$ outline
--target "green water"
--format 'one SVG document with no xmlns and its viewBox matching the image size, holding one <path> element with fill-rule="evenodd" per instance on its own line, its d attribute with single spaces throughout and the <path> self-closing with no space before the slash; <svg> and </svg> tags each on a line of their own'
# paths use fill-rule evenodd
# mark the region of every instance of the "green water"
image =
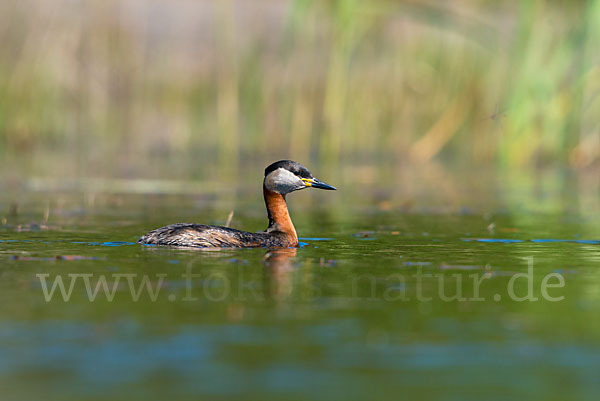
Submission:
<svg viewBox="0 0 600 401">
<path fill-rule="evenodd" d="M 428 208 L 404 209 L 371 201 L 340 210 L 340 190 L 335 194 L 299 194 L 289 202 L 303 246 L 298 250 L 270 251 L 263 249 L 204 251 L 142 246 L 134 243 L 138 236 L 161 225 L 182 221 L 223 224 L 231 207 L 237 209 L 232 225 L 254 231 L 264 229 L 265 219 L 260 197 L 251 185 L 246 193 L 228 195 L 218 202 L 210 196 L 85 196 L 80 194 L 30 193 L 3 197 L 4 218 L 0 232 L 0 387 L 5 400 L 221 399 L 276 400 L 516 399 L 543 400 L 598 399 L 600 356 L 600 233 L 597 215 L 571 212 L 547 213 L 502 208 L 441 210 Z M 71 278 L 76 276 L 68 302 L 58 291 L 46 302 L 42 280 L 50 287 L 60 276 L 68 289 Z M 119 276 L 112 302 L 101 289 L 92 302 L 86 290 L 85 276 L 93 287 L 104 277 L 110 290 Z M 535 300 L 512 300 L 509 289 L 520 299 L 530 290 Z M 541 288 L 544 279 L 549 286 L 544 299 Z M 145 279 L 151 285 L 136 296 Z M 451 299 L 460 289 L 461 300 Z"/>
</svg>

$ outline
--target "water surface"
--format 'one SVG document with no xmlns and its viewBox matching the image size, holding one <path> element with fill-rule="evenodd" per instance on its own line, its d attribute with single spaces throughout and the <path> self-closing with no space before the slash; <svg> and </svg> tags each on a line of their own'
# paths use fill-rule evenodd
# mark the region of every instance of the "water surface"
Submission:
<svg viewBox="0 0 600 401">
<path fill-rule="evenodd" d="M 537 399 L 542 400 L 595 399 L 600 393 L 597 370 L 600 365 L 600 272 L 600 237 L 598 219 L 571 213 L 540 213 L 459 209 L 449 212 L 419 211 L 376 205 L 341 213 L 329 204 L 303 206 L 311 195 L 301 195 L 291 210 L 304 246 L 298 249 L 271 251 L 264 249 L 201 251 L 136 245 L 137 236 L 166 223 L 189 221 L 223 224 L 230 204 L 191 197 L 108 196 L 92 202 L 78 194 L 63 195 L 63 204 L 51 203 L 50 212 L 45 207 L 48 197 L 34 192 L 5 217 L 0 232 L 1 289 L 0 336 L 0 385 L 8 399 L 165 399 L 233 399 L 291 400 L 368 399 Z M 260 199 L 237 205 L 233 226 L 256 231 L 265 227 Z M 44 292 L 44 279 L 48 290 L 59 276 L 67 287 L 74 277 L 73 290 L 66 302 L 58 289 L 47 302 Z M 514 296 L 524 299 L 531 284 L 533 299 L 517 301 L 509 295 L 510 280 L 517 274 L 532 274 L 514 280 Z M 103 278 L 112 292 L 109 300 L 101 288 L 92 301 L 88 293 Z M 545 298 L 540 288 L 544 280 L 551 284 Z"/>
</svg>

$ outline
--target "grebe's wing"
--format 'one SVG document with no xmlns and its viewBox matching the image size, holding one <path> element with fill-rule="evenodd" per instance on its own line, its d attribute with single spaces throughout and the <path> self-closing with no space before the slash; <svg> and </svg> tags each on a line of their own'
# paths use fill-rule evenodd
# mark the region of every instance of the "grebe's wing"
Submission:
<svg viewBox="0 0 600 401">
<path fill-rule="evenodd" d="M 272 244 L 273 240 L 271 235 L 264 233 L 253 233 L 237 230 L 232 228 L 189 223 L 179 223 L 166 226 L 153 230 L 139 239 L 138 243 L 144 244 L 165 245 L 184 247 L 252 247 L 277 246 L 277 244 Z"/>
</svg>

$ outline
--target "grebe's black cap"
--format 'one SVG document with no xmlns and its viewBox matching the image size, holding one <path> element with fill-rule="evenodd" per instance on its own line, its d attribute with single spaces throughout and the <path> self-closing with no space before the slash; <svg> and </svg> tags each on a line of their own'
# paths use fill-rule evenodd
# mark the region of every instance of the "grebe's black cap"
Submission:
<svg viewBox="0 0 600 401">
<path fill-rule="evenodd" d="M 270 173 L 280 168 L 287 170 L 298 176 L 302 178 L 312 178 L 312 176 L 308 169 L 303 166 L 295 161 L 287 160 L 280 160 L 268 166 L 265 170 L 265 177 Z"/>
<path fill-rule="evenodd" d="M 300 164 L 294 161 L 288 160 L 280 160 L 268 166 L 265 170 L 265 178 L 271 173 L 281 168 L 286 170 L 299 177 L 306 187 L 311 187 L 321 189 L 332 190 L 336 190 L 336 188 L 321 181 L 313 177 L 309 170 Z M 298 189 L 303 189 L 301 188 L 295 188 Z"/>
</svg>

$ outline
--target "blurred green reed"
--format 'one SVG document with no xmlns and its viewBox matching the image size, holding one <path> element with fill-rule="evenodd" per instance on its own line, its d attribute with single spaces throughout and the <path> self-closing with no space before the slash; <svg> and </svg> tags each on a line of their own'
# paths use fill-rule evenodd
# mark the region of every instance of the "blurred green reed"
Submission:
<svg viewBox="0 0 600 401">
<path fill-rule="evenodd" d="M 214 163 L 222 168 L 235 169 L 241 159 L 288 157 L 334 163 L 343 160 L 410 160 L 415 163 L 440 162 L 508 166 L 597 166 L 600 160 L 600 2 L 525 1 L 521 2 L 472 1 L 446 2 L 337 0 L 331 1 L 301 0 L 248 2 L 231 0 L 190 2 L 184 0 L 135 2 L 110 0 L 13 0 L 0 4 L 0 155 L 32 161 L 40 155 L 58 154 L 79 171 L 101 167 L 120 174 L 139 173 L 140 168 L 152 175 L 152 161 L 158 158 L 174 158 Z"/>
</svg>

